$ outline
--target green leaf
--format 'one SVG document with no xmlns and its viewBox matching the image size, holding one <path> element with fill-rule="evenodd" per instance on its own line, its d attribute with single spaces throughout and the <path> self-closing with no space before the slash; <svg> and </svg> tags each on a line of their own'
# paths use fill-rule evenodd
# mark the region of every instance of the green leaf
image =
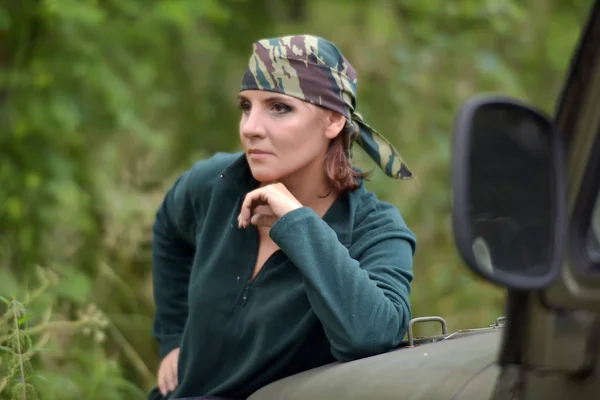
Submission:
<svg viewBox="0 0 600 400">
<path fill-rule="evenodd" d="M 8 352 L 12 354 L 14 354 L 13 350 L 8 347 L 4 346 L 0 346 L 0 350 Z"/>
<path fill-rule="evenodd" d="M 47 382 L 49 382 L 48 379 L 41 375 L 37 374 L 35 375 L 34 376 L 43 380 Z"/>
<path fill-rule="evenodd" d="M 67 270 L 64 277 L 58 286 L 52 289 L 57 295 L 63 298 L 69 299 L 78 304 L 82 304 L 87 298 L 91 290 L 91 283 L 89 278 L 83 272 L 71 270 Z"/>
<path fill-rule="evenodd" d="M 19 291 L 20 287 L 15 275 L 11 272 L 9 268 L 0 268 L 0 293 L 5 293 L 7 296 L 3 298 L 10 302 L 16 298 L 15 293 Z M 4 302 L 6 300 L 1 300 Z"/>
<path fill-rule="evenodd" d="M 30 352 L 43 351 L 51 351 L 51 349 L 49 348 L 32 348 L 28 351 Z"/>
<path fill-rule="evenodd" d="M 5 211 L 7 215 L 10 219 L 15 221 L 20 219 L 23 213 L 23 208 L 21 200 L 15 197 L 10 197 L 5 201 L 4 208 L 5 206 Z"/>
<path fill-rule="evenodd" d="M 32 315 L 25 315 L 25 316 L 18 320 L 18 325 L 21 326 L 29 319 L 30 319 Z"/>
<path fill-rule="evenodd" d="M 0 30 L 5 31 L 9 31 L 7 30 L 11 27 L 12 21 L 10 15 L 5 9 L 1 8 L 0 9 Z"/>
<path fill-rule="evenodd" d="M 4 296 L 0 296 L 0 301 L 1 301 L 8 305 L 9 303 L 10 305 L 10 301 L 6 298 Z"/>
</svg>

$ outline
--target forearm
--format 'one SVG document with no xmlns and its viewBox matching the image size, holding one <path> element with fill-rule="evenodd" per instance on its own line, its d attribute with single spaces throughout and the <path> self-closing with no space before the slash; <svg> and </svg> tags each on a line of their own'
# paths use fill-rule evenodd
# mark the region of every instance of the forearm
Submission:
<svg viewBox="0 0 600 400">
<path fill-rule="evenodd" d="M 194 255 L 194 245 L 187 237 L 180 221 L 188 219 L 185 206 L 185 197 L 181 186 L 182 181 L 178 180 L 174 187 L 169 191 L 157 212 L 153 228 L 153 250 L 152 261 L 154 297 L 156 309 L 155 319 L 153 329 L 153 335 L 159 343 L 161 358 L 179 345 L 188 314 L 188 294 L 189 278 Z"/>
<path fill-rule="evenodd" d="M 323 324 L 326 333 L 331 342 L 333 354 L 339 359 L 345 361 L 386 351 L 398 345 L 404 337 L 411 312 L 408 299 L 412 277 L 412 250 L 408 231 L 387 228 L 383 231 L 373 232 L 370 240 L 374 246 L 356 244 L 356 250 L 361 253 L 360 260 L 352 258 L 348 249 L 340 243 L 335 232 L 310 209 L 305 208 L 289 213 L 270 229 L 272 238 L 303 274 L 308 298 L 316 314 Z"/>
<path fill-rule="evenodd" d="M 190 267 L 194 253 L 177 247 L 155 234 L 153 253 L 153 286 L 156 311 L 153 329 L 153 334 L 159 343 L 161 358 L 173 349 L 178 346 L 188 315 L 188 306 L 187 299 Z"/>
</svg>

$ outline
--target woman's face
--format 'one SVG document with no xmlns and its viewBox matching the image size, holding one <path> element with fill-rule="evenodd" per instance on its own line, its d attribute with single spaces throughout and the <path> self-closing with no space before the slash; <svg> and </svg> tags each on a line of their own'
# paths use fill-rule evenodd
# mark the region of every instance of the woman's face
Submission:
<svg viewBox="0 0 600 400">
<path fill-rule="evenodd" d="M 345 119 L 340 114 L 328 111 L 293 97 L 272 92 L 257 90 L 249 90 L 240 92 L 239 101 L 242 112 L 240 123 L 240 139 L 254 177 L 261 182 L 278 181 L 287 176 L 303 170 L 310 170 L 309 166 L 324 159 L 330 140 L 336 137 L 344 126 Z"/>
</svg>

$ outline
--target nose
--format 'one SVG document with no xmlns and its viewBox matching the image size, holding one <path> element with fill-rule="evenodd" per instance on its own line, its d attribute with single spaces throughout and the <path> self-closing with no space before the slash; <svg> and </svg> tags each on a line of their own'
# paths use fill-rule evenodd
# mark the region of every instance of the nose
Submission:
<svg viewBox="0 0 600 400">
<path fill-rule="evenodd" d="M 261 138 L 266 136 L 266 130 L 263 119 L 264 118 L 258 107 L 252 107 L 248 113 L 244 113 L 240 122 L 240 130 L 242 135 L 247 138 Z"/>
</svg>

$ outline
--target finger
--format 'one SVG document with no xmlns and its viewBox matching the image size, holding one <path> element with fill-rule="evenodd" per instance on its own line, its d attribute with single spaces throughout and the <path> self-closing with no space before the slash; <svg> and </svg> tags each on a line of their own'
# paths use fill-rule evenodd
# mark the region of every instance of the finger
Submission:
<svg viewBox="0 0 600 400">
<path fill-rule="evenodd" d="M 175 390 L 177 386 L 177 357 L 174 357 L 171 363 L 171 367 L 170 371 L 171 373 L 169 382 L 170 382 L 171 391 Z"/>
<path fill-rule="evenodd" d="M 174 358 L 173 366 L 174 380 L 174 384 L 176 388 L 178 385 L 178 354 L 177 357 Z"/>
<path fill-rule="evenodd" d="M 268 200 L 267 195 L 263 189 L 265 188 L 261 188 L 251 192 L 247 194 L 241 207 L 240 214 L 238 218 L 238 223 L 239 227 L 247 227 L 250 220 L 253 209 L 260 205 L 268 205 Z"/>
<path fill-rule="evenodd" d="M 238 227 L 245 227 L 246 221 L 249 217 L 250 213 L 250 209 L 255 193 L 253 190 L 252 192 L 248 193 L 243 201 L 240 209 L 240 213 L 238 217 Z"/>
<path fill-rule="evenodd" d="M 268 206 L 269 204 L 265 194 L 264 193 L 260 193 L 255 196 L 251 197 L 247 204 L 243 209 L 244 211 L 243 220 L 249 220 L 252 214 L 258 207 L 263 206 Z"/>
<path fill-rule="evenodd" d="M 171 360 L 170 359 L 166 366 L 167 369 L 166 374 L 166 384 L 169 391 L 173 391 L 175 388 L 173 380 L 173 364 Z"/>
<path fill-rule="evenodd" d="M 275 215 L 274 214 L 264 213 L 260 213 L 258 214 L 254 214 L 251 218 L 250 223 L 256 226 L 270 227 L 271 226 L 275 223 L 277 219 Z"/>
<path fill-rule="evenodd" d="M 167 387 L 165 377 L 165 373 L 164 368 L 161 367 L 159 370 L 158 383 L 160 393 L 164 396 L 166 396 L 167 392 Z"/>
</svg>

